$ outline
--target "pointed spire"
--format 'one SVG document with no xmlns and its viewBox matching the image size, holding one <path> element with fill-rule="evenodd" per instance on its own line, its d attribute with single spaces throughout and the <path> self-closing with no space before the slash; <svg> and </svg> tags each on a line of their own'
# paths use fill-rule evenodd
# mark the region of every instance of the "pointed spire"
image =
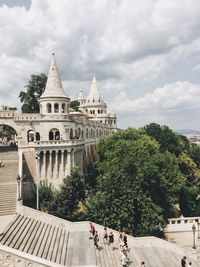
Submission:
<svg viewBox="0 0 200 267">
<path fill-rule="evenodd" d="M 52 53 L 52 57 L 49 71 L 48 75 L 47 84 L 46 82 L 46 87 L 41 97 L 39 98 L 48 97 L 67 97 L 63 89 L 63 88 L 59 73 L 55 60 L 54 55 L 54 53 Z"/>
<path fill-rule="evenodd" d="M 102 101 L 102 97 L 101 96 L 98 88 L 96 79 L 95 75 L 94 75 L 90 90 L 88 97 L 88 99 L 92 102 L 98 102 Z"/>
</svg>

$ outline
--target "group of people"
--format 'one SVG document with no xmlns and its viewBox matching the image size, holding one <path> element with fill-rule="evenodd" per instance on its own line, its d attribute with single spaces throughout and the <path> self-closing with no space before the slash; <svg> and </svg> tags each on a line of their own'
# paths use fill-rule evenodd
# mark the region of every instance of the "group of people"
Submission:
<svg viewBox="0 0 200 267">
<path fill-rule="evenodd" d="M 120 258 L 122 265 L 122 267 L 128 267 L 129 260 L 128 257 L 129 248 L 128 247 L 127 237 L 125 233 L 120 232 L 119 235 L 118 241 L 119 241 L 120 254 Z M 114 244 L 113 246 L 115 240 L 114 235 L 112 231 L 109 232 L 109 235 L 106 227 L 104 227 L 103 236 L 103 244 L 108 244 L 113 250 L 115 249 Z M 98 250 L 99 248 L 99 236 L 97 231 L 92 223 L 89 224 L 90 228 L 89 233 L 90 231 L 90 236 L 89 238 L 94 240 L 94 245 Z M 141 267 L 145 267 L 145 263 L 143 260 L 141 263 Z"/>
<path fill-rule="evenodd" d="M 186 262 L 187 258 L 188 257 L 184 256 L 183 257 L 181 260 L 181 267 L 191 267 L 192 266 L 192 262 L 189 262 L 187 265 L 187 260 Z"/>
</svg>

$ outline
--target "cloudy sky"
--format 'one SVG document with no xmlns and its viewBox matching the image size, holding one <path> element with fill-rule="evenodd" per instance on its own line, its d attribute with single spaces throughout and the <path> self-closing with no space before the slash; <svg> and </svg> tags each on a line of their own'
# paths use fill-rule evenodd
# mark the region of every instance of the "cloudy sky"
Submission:
<svg viewBox="0 0 200 267">
<path fill-rule="evenodd" d="M 174 129 L 193 129 L 200 130 L 200 0 L 79 0 L 0 0 L 0 104 L 5 104 L 20 107 L 18 96 L 33 73 L 48 73 L 51 53 L 55 52 L 56 59 L 60 72 L 66 94 L 73 99 L 77 96 L 81 87 L 87 96 L 94 72 L 102 94 L 110 109 L 118 115 L 118 126 L 123 128 L 130 127 L 139 127 L 151 122 L 168 125 Z"/>
</svg>

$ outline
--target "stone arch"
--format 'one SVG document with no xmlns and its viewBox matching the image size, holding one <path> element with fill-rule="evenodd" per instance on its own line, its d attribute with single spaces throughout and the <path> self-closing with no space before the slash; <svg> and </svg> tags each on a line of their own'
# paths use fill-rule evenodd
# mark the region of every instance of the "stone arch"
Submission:
<svg viewBox="0 0 200 267">
<path fill-rule="evenodd" d="M 11 119 L 9 120 L 5 119 L 5 120 L 1 118 L 0 119 L 0 126 L 8 126 L 12 128 L 14 130 L 15 130 L 17 137 L 20 133 L 20 129 L 18 125 Z"/>
</svg>

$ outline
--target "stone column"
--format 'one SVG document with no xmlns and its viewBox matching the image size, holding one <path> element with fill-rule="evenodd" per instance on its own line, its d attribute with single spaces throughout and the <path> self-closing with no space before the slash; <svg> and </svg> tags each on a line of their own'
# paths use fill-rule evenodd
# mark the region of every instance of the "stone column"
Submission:
<svg viewBox="0 0 200 267">
<path fill-rule="evenodd" d="M 65 176 L 72 174 L 71 173 L 71 150 L 67 150 L 67 158 L 66 171 Z"/>
<path fill-rule="evenodd" d="M 45 180 L 47 176 L 46 173 L 46 151 L 44 151 L 43 154 L 43 165 L 44 173 L 43 171 L 44 175 L 43 173 L 44 177 L 41 177 Z"/>
<path fill-rule="evenodd" d="M 59 176 L 59 172 L 58 159 L 58 151 L 56 151 L 55 154 L 55 171 L 56 179 L 60 178 L 57 176 Z"/>
<path fill-rule="evenodd" d="M 60 170 L 59 176 L 61 179 L 65 178 L 65 174 L 64 173 L 65 170 L 64 166 L 65 168 L 64 163 L 64 152 L 62 149 L 61 153 L 61 157 Z"/>
<path fill-rule="evenodd" d="M 37 187 L 36 202 L 36 207 L 38 211 L 39 208 L 39 186 L 41 175 L 41 168 L 40 159 L 40 155 L 39 151 L 36 155 L 36 160 L 35 158 L 36 162 L 36 181 Z"/>
<path fill-rule="evenodd" d="M 49 151 L 49 176 L 51 180 L 53 178 L 52 171 L 52 151 Z"/>
</svg>

